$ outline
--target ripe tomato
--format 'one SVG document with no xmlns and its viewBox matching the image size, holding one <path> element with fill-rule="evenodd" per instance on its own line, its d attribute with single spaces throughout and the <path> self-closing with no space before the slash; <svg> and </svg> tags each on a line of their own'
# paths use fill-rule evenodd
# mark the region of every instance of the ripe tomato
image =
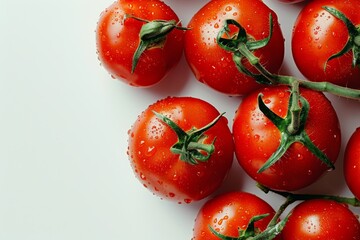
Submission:
<svg viewBox="0 0 360 240">
<path fill-rule="evenodd" d="M 329 0 L 318 0 L 310 2 L 303 8 L 298 17 L 294 26 L 292 41 L 292 51 L 295 62 L 302 74 L 311 81 L 325 81 L 344 86 L 360 89 L 360 68 L 352 66 L 353 55 L 352 50 L 340 57 L 335 58 L 328 61 L 329 58 L 343 49 L 349 38 L 348 30 L 343 22 L 325 10 L 322 6 L 328 6 L 339 10 L 348 17 L 348 18 L 355 26 L 360 24 L 360 5 L 358 0 L 339 1 Z"/>
<path fill-rule="evenodd" d="M 183 30 L 175 29 L 166 36 L 165 40 L 153 42 L 150 47 L 145 50 L 144 54 L 141 55 L 134 71 L 132 72 L 134 54 L 140 43 L 140 31 L 145 22 L 131 17 L 132 16 L 149 21 L 156 20 L 173 20 L 178 23 L 179 19 L 173 10 L 162 1 L 154 0 L 120 0 L 115 2 L 104 11 L 102 13 L 98 22 L 96 33 L 96 40 L 98 56 L 102 64 L 113 77 L 121 80 L 132 86 L 145 87 L 153 85 L 163 79 L 167 74 L 179 61 L 181 57 L 183 49 Z"/>
<path fill-rule="evenodd" d="M 177 143 L 179 139 L 176 133 L 172 128 L 156 115 L 153 111 L 157 112 L 170 119 L 179 127 L 184 131 L 190 133 L 196 129 L 200 129 L 207 125 L 220 115 L 218 111 L 210 104 L 202 100 L 189 97 L 170 97 L 159 101 L 149 106 L 138 118 L 129 132 L 129 147 L 128 152 L 132 166 L 138 179 L 150 190 L 155 194 L 167 199 L 188 203 L 194 200 L 199 200 L 207 196 L 216 190 L 223 181 L 231 166 L 233 158 L 234 149 L 232 136 L 229 128 L 227 119 L 223 116 L 199 138 L 198 143 L 209 146 L 213 144 L 214 150 L 207 161 L 201 161 L 201 155 L 198 161 L 192 162 L 182 159 L 184 156 L 175 153 L 171 148 Z M 194 153 L 195 148 L 189 147 L 188 153 Z M 201 147 L 198 154 L 206 155 Z M 182 145 L 178 149 L 182 150 Z"/>
<path fill-rule="evenodd" d="M 302 144 L 297 142 L 293 143 L 282 157 L 273 165 L 262 173 L 257 172 L 277 149 L 279 145 L 281 137 L 281 133 L 278 129 L 261 111 L 258 106 L 257 97 L 261 92 L 263 101 L 267 107 L 271 109 L 274 113 L 283 118 L 287 115 L 289 98 L 290 92 L 288 87 L 282 86 L 277 87 L 261 89 L 254 92 L 244 98 L 236 112 L 233 127 L 233 131 L 235 146 L 235 152 L 239 163 L 248 174 L 254 179 L 260 183 L 272 189 L 292 191 L 308 186 L 319 178 L 328 167 L 322 162 Z M 316 147 L 323 151 L 330 161 L 334 163 L 338 157 L 341 141 L 339 122 L 335 111 L 330 102 L 322 93 L 313 91 L 308 89 L 301 89 L 300 94 L 309 102 L 310 106 L 307 120 L 304 129 L 307 134 Z"/>
<path fill-rule="evenodd" d="M 265 230 L 275 213 L 274 209 L 270 205 L 260 198 L 250 193 L 244 192 L 230 192 L 216 197 L 205 203 L 198 213 L 195 222 L 192 240 L 215 240 L 220 239 L 211 232 L 210 227 L 217 232 L 226 236 L 235 238 L 239 236 L 239 229 L 245 230 L 252 217 L 264 214 L 268 214 L 270 215 L 256 222 L 254 226 L 262 231 Z M 282 239 L 279 235 L 276 239 Z"/>
<path fill-rule="evenodd" d="M 285 240 L 301 240 L 305 239 L 310 240 L 315 239 L 338 240 L 360 239 L 360 225 L 356 216 L 350 211 L 348 207 L 335 201 L 319 199 L 305 201 L 296 206 L 292 211 L 290 216 L 282 232 L 283 238 Z"/>
<path fill-rule="evenodd" d="M 276 14 L 260 0 L 245 0 L 241 1 L 231 0 L 214 0 L 209 2 L 195 14 L 188 24 L 189 29 L 185 34 L 185 46 L 184 50 L 187 62 L 195 75 L 196 79 L 214 89 L 228 95 L 244 95 L 261 86 L 254 79 L 240 72 L 237 68 L 232 58 L 233 54 L 226 51 L 217 44 L 217 36 L 219 32 L 223 27 L 225 19 L 233 19 L 240 23 L 246 30 L 250 39 L 260 40 L 266 38 L 269 34 L 269 16 L 271 12 L 273 20 L 273 34 L 271 39 L 268 44 L 264 47 L 254 51 L 255 56 L 260 57 L 260 61 L 270 72 L 277 72 L 282 63 L 284 55 L 284 41 L 282 33 L 278 23 Z M 250 64 L 244 64 L 249 67 Z"/>
<path fill-rule="evenodd" d="M 345 152 L 344 163 L 344 174 L 346 182 L 349 188 L 356 198 L 360 199 L 360 181 L 359 177 L 360 173 L 360 128 L 357 128 L 356 130 L 350 138 L 347 144 Z"/>
</svg>

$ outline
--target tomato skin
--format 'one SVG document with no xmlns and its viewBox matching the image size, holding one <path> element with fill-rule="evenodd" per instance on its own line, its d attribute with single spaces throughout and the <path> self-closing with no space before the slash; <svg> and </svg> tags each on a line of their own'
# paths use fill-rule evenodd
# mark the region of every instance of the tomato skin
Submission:
<svg viewBox="0 0 360 240">
<path fill-rule="evenodd" d="M 310 1 L 301 11 L 295 23 L 292 38 L 292 51 L 295 62 L 301 73 L 309 80 L 318 82 L 325 81 L 344 86 L 360 89 L 360 67 L 352 68 L 352 61 L 353 55 L 351 51 L 340 57 L 327 61 L 330 57 L 340 51 L 345 45 L 348 39 L 348 32 L 345 24 L 322 8 L 324 6 L 334 7 L 342 12 L 356 25 L 360 24 L 360 14 L 359 16 L 360 6 L 358 0 L 339 1 L 331 0 L 318 0 L 314 1 Z M 327 63 L 325 71 L 324 69 L 326 61 Z"/>
<path fill-rule="evenodd" d="M 348 142 L 345 150 L 344 163 L 344 174 L 346 182 L 349 188 L 356 198 L 360 199 L 360 181 L 359 177 L 360 175 L 360 128 L 357 128 L 350 138 Z"/>
<path fill-rule="evenodd" d="M 210 226 L 216 231 L 223 235 L 231 237 L 238 237 L 239 232 L 239 228 L 244 230 L 252 217 L 263 214 L 270 214 L 267 217 L 255 223 L 255 227 L 261 230 L 265 230 L 275 213 L 274 209 L 266 202 L 257 196 L 253 194 L 245 192 L 229 192 L 214 198 L 205 203 L 198 213 L 195 222 L 192 240 L 216 240 L 220 239 L 217 237 L 210 231 L 209 226 Z M 282 239 L 280 234 L 275 239 Z"/>
<path fill-rule="evenodd" d="M 317 199 L 305 201 L 296 206 L 293 210 L 282 232 L 284 240 L 301 240 L 305 239 L 310 240 L 314 239 L 339 240 L 348 240 L 352 239 L 355 240 L 360 239 L 360 225 L 356 216 L 350 211 L 348 207 L 343 204 L 331 200 Z"/>
<path fill-rule="evenodd" d="M 291 191 L 300 189 L 309 185 L 314 182 L 326 171 L 327 167 L 301 143 L 293 143 L 282 158 L 276 163 L 268 169 L 261 173 L 256 173 L 279 146 L 281 136 L 279 131 L 276 127 L 260 110 L 257 103 L 257 97 L 259 93 L 263 93 L 263 101 L 271 110 L 284 119 L 287 113 L 290 92 L 288 87 L 282 86 L 277 87 L 261 89 L 254 92 L 244 98 L 235 115 L 233 127 L 233 131 L 235 146 L 235 152 L 239 163 L 246 172 L 254 179 L 260 183 L 272 189 Z M 339 122 L 336 113 L 329 100 L 321 93 L 306 89 L 301 89 L 300 94 L 309 102 L 310 106 L 309 114 L 305 127 L 305 131 L 316 146 L 325 153 L 331 162 L 335 162 L 339 154 L 341 142 L 341 136 Z"/>
<path fill-rule="evenodd" d="M 130 15 L 150 21 L 155 20 L 174 20 L 179 21 L 178 17 L 172 9 L 162 1 L 154 0 L 120 0 L 115 2 L 105 10 L 101 14 L 96 30 L 96 41 L 98 57 L 104 67 L 112 76 L 132 86 L 139 87 L 148 87 L 160 82 L 179 61 L 182 55 L 183 49 L 183 36 L 184 34 L 182 30 L 175 29 L 168 34 L 164 44 L 147 49 L 141 56 L 134 72 L 131 74 L 132 60 L 133 56 L 139 44 L 139 35 L 141 27 L 146 23 L 129 17 L 125 18 L 125 15 Z"/>
<path fill-rule="evenodd" d="M 233 19 L 240 23 L 253 38 L 257 40 L 263 39 L 267 37 L 269 33 L 269 15 L 271 12 L 273 19 L 273 35 L 270 41 L 266 47 L 254 51 L 255 56 L 260 57 L 260 61 L 269 71 L 274 72 L 278 71 L 282 63 L 284 55 L 284 39 L 279 25 L 277 19 L 276 13 L 271 10 L 261 0 L 244 0 L 240 1 L 232 0 L 212 0 L 197 12 L 190 21 L 188 26 L 191 30 L 185 32 L 185 46 L 184 51 L 186 59 L 197 80 L 222 93 L 229 95 L 244 95 L 255 89 L 262 85 L 256 83 L 254 79 L 241 73 L 237 68 L 232 59 L 232 54 L 222 49 L 216 42 L 217 35 L 226 19 Z M 244 64 L 249 67 L 250 64 Z"/>
<path fill-rule="evenodd" d="M 177 135 L 171 128 L 155 116 L 153 110 L 168 117 L 185 131 L 195 128 L 199 129 L 205 126 L 219 116 L 219 112 L 210 104 L 202 100 L 190 97 L 170 97 L 161 100 L 149 106 L 138 118 L 129 132 L 129 147 L 128 152 L 132 166 L 138 179 L 152 192 L 160 197 L 176 201 L 180 203 L 188 203 L 204 198 L 216 190 L 220 186 L 232 165 L 234 149 L 232 136 L 229 128 L 227 119 L 222 116 L 220 120 L 212 127 L 205 132 L 206 138 L 203 142 L 209 144 L 216 138 L 214 145 L 216 149 L 207 162 L 192 165 L 180 160 L 178 154 L 175 154 L 170 151 L 171 146 L 177 142 Z"/>
</svg>

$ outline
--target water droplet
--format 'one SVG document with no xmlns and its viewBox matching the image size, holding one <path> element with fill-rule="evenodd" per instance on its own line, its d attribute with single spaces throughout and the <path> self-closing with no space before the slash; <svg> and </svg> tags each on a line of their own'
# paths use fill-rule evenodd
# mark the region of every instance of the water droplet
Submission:
<svg viewBox="0 0 360 240">
<path fill-rule="evenodd" d="M 187 204 L 189 204 L 193 201 L 190 199 L 184 199 L 184 202 Z"/>
<path fill-rule="evenodd" d="M 142 180 L 146 180 L 146 176 L 142 173 L 140 173 L 140 177 Z"/>
<path fill-rule="evenodd" d="M 195 174 L 199 177 L 201 177 L 205 174 L 203 172 L 199 171 Z"/>
<path fill-rule="evenodd" d="M 265 98 L 264 103 L 267 104 L 271 103 L 271 100 L 270 99 L 266 99 Z"/>
<path fill-rule="evenodd" d="M 219 24 L 217 23 L 215 23 L 214 28 L 217 28 L 215 29 L 219 28 Z"/>
<path fill-rule="evenodd" d="M 175 194 L 171 192 L 169 194 L 170 199 L 171 198 L 175 197 Z"/>
<path fill-rule="evenodd" d="M 232 8 L 231 6 L 227 6 L 225 9 L 225 11 L 229 12 L 230 10 L 231 12 Z"/>
<path fill-rule="evenodd" d="M 153 156 L 156 152 L 156 150 L 157 150 L 155 146 L 150 146 L 152 147 L 148 147 L 147 152 L 144 154 L 148 157 L 149 157 Z"/>
<path fill-rule="evenodd" d="M 219 156 L 223 156 L 224 155 L 224 151 L 221 149 L 217 151 L 217 155 Z"/>
</svg>

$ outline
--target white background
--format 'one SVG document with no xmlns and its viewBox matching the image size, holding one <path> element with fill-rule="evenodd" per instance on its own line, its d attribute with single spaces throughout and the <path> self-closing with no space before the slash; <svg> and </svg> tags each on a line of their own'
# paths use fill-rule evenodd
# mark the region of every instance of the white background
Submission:
<svg viewBox="0 0 360 240">
<path fill-rule="evenodd" d="M 221 112 L 225 111 L 230 123 L 241 98 L 224 96 L 195 81 L 184 59 L 164 81 L 150 89 L 133 88 L 111 78 L 99 64 L 95 47 L 95 27 L 100 14 L 114 0 L 96 1 L 74 0 L 0 0 L 0 239 L 13 240 L 27 240 L 84 239 L 88 240 L 143 239 L 167 239 L 182 240 L 191 238 L 195 216 L 205 200 L 188 205 L 182 205 L 162 200 L 154 196 L 139 183 L 133 173 L 126 155 L 127 143 L 127 132 L 139 113 L 156 100 L 169 96 L 194 96 L 209 101 Z M 337 170 L 328 174 L 316 184 L 302 191 L 351 196 L 342 177 L 342 156 L 345 145 L 350 135 L 360 124 L 359 102 L 329 96 L 342 122 L 343 140 L 341 155 L 336 165 Z M 286 5 L 273 0 L 266 0 L 267 4 L 277 12 L 286 42 L 286 57 L 282 72 L 302 77 L 294 66 L 289 48 L 292 25 L 302 5 Z M 264 198 L 276 208 L 282 199 L 276 196 L 263 194 L 233 161 L 234 165 L 224 185 L 217 193 L 233 190 L 250 191 Z M 167 0 L 186 25 L 191 16 L 207 1 L 203 0 Z"/>
</svg>

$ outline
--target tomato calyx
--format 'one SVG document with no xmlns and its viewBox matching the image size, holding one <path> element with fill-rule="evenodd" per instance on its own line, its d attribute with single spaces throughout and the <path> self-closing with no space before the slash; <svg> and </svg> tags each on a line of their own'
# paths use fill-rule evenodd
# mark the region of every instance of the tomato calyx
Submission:
<svg viewBox="0 0 360 240">
<path fill-rule="evenodd" d="M 173 29 L 187 30 L 187 28 L 180 26 L 180 22 L 176 22 L 175 20 L 156 20 L 150 21 L 143 19 L 130 15 L 126 15 L 126 18 L 131 18 L 135 19 L 139 21 L 146 22 L 141 28 L 139 36 L 140 38 L 140 42 L 133 56 L 131 73 L 133 73 L 141 56 L 146 49 L 157 46 L 162 46 L 162 45 L 166 39 L 166 37 Z"/>
<path fill-rule="evenodd" d="M 199 129 L 194 128 L 187 132 L 186 132 L 170 119 L 162 114 L 153 111 L 155 115 L 172 129 L 176 133 L 178 138 L 178 142 L 173 145 L 170 149 L 174 154 L 179 154 L 181 160 L 190 164 L 195 165 L 201 162 L 206 162 L 211 156 L 215 150 L 214 144 L 216 139 L 215 137 L 211 144 L 206 144 L 202 142 L 206 139 L 205 131 L 206 131 L 216 124 L 225 113 L 223 113 L 218 116 L 211 122 L 205 126 Z"/>
<path fill-rule="evenodd" d="M 297 142 L 301 143 L 311 151 L 314 155 L 331 169 L 335 168 L 332 162 L 328 158 L 311 140 L 305 130 L 305 126 L 310 108 L 309 102 L 305 98 L 300 95 L 298 82 L 292 85 L 288 106 L 288 111 L 285 119 L 279 116 L 267 107 L 262 98 L 262 94 L 258 94 L 258 103 L 260 111 L 278 128 L 281 133 L 281 138 L 279 147 L 277 149 L 257 172 L 260 174 L 277 162 L 286 152 L 292 144 Z"/>
<path fill-rule="evenodd" d="M 250 57 L 252 56 L 252 51 L 265 47 L 267 45 L 271 38 L 273 30 L 272 23 L 272 16 L 273 15 L 269 14 L 269 34 L 266 38 L 259 40 L 255 40 L 247 34 L 245 29 L 236 21 L 232 19 L 225 20 L 223 28 L 220 31 L 217 36 L 217 42 L 219 46 L 225 50 L 233 53 L 233 60 L 235 64 L 239 71 L 254 78 L 260 83 L 271 84 L 265 77 L 260 74 L 254 73 L 247 69 L 243 64 L 243 60 L 246 59 L 253 65 L 258 63 L 259 59 Z M 235 32 L 231 30 L 230 26 L 234 26 L 239 30 L 234 34 L 230 34 Z M 244 51 L 239 51 L 240 47 Z"/>
<path fill-rule="evenodd" d="M 270 215 L 268 214 L 261 214 L 263 215 L 258 215 L 251 218 L 245 230 L 239 229 L 239 235 L 238 237 L 234 237 L 226 236 L 221 234 L 215 230 L 210 226 L 209 227 L 210 231 L 216 236 L 220 239 L 225 240 L 270 240 L 275 238 L 282 230 L 285 225 L 287 218 L 281 221 L 279 221 L 275 224 L 269 224 L 266 229 L 262 232 L 257 228 L 255 226 L 255 222 L 256 222 L 265 218 Z"/>
<path fill-rule="evenodd" d="M 326 68 L 327 64 L 327 62 L 333 59 L 341 56 L 349 52 L 350 51 L 352 51 L 353 55 L 352 66 L 355 67 L 357 66 L 360 67 L 360 26 L 356 26 L 340 11 L 334 8 L 326 6 L 322 7 L 335 17 L 342 21 L 345 25 L 347 29 L 349 34 L 349 38 L 342 50 L 335 54 L 330 57 L 325 64 L 324 68 Z"/>
</svg>

